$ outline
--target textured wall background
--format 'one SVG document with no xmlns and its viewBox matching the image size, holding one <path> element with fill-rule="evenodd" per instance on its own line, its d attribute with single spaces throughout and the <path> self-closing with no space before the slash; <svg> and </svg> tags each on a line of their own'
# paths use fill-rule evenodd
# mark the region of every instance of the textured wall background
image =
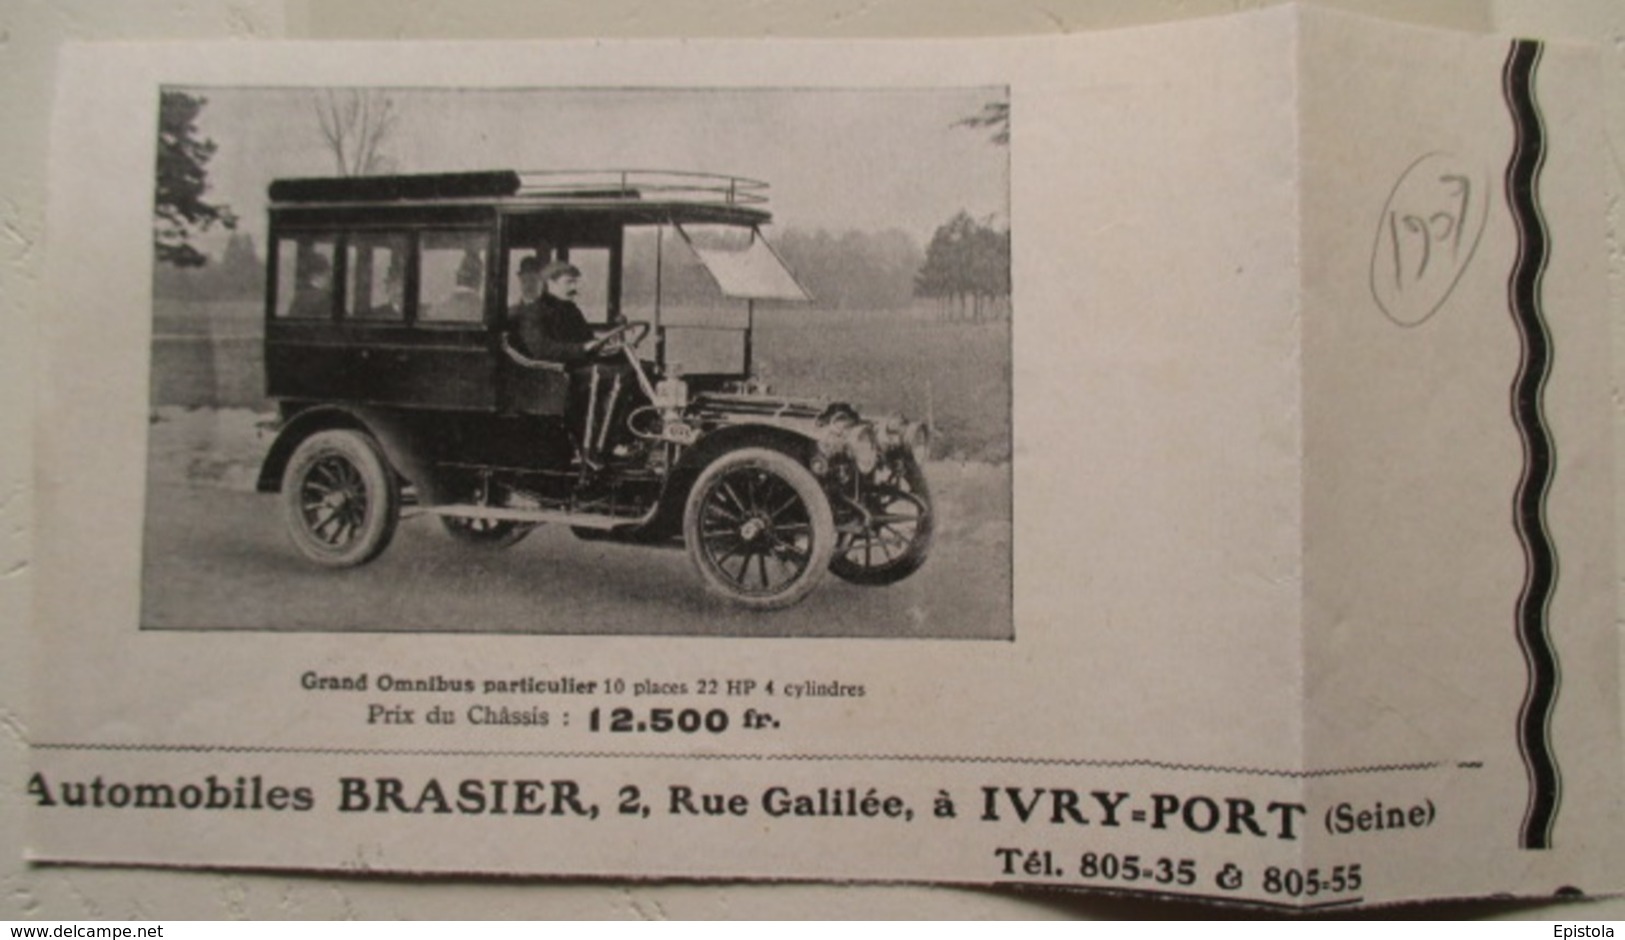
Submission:
<svg viewBox="0 0 1625 940">
<path fill-rule="evenodd" d="M 54 0 L 0 0 L 0 361 L 0 542 L 0 792 L 0 918 L 383 918 L 1160 917 L 1212 916 L 1214 909 L 1182 904 L 1159 905 L 1063 895 L 894 886 L 690 885 L 519 880 L 338 878 L 291 875 L 24 867 L 21 863 L 25 728 L 19 713 L 28 680 L 24 638 L 28 625 L 32 374 L 28 338 L 40 313 L 48 126 L 56 46 L 66 39 L 224 38 L 245 41 L 282 38 L 321 39 L 721 36 L 892 37 L 1062 33 L 1217 14 L 1272 5 L 1271 0 L 590 0 Z M 1611 174 L 1608 191 L 1610 271 L 1614 286 L 1615 362 L 1625 363 L 1625 259 L 1618 194 L 1625 189 L 1625 4 L 1615 0 L 1321 0 L 1327 5 L 1408 22 L 1594 43 L 1604 50 L 1608 65 L 1596 106 L 1608 109 Z M 1561 918 L 1569 920 L 1625 918 L 1625 899 L 1577 905 L 1450 904 L 1402 911 L 1411 916 Z M 1616 441 L 1625 441 L 1625 409 L 1615 372 Z"/>
</svg>

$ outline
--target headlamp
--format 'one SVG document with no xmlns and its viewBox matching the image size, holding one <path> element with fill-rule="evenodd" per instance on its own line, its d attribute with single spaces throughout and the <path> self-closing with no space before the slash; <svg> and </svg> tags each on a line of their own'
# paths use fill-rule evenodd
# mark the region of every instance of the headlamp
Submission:
<svg viewBox="0 0 1625 940">
<path fill-rule="evenodd" d="M 904 425 L 902 436 L 904 445 L 909 451 L 917 462 L 924 463 L 929 457 L 930 432 L 924 422 L 910 422 Z"/>
<path fill-rule="evenodd" d="M 862 423 L 849 432 L 848 445 L 857 469 L 864 474 L 872 473 L 878 465 L 880 454 L 879 442 L 873 425 L 868 423 Z"/>
</svg>

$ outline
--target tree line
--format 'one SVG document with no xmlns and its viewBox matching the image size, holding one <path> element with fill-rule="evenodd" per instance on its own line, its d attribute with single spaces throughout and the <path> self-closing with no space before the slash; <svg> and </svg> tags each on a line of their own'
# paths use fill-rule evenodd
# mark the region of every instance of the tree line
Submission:
<svg viewBox="0 0 1625 940">
<path fill-rule="evenodd" d="M 770 234 L 771 244 L 816 305 L 832 309 L 899 309 L 910 305 L 914 296 L 914 281 L 924 257 L 916 240 L 902 230 L 833 232 L 792 227 Z M 693 254 L 674 245 L 681 239 L 668 228 L 660 237 L 659 282 L 662 302 L 677 305 L 699 305 L 715 301 L 719 295 L 714 283 Z M 641 231 L 628 234 L 623 262 L 623 297 L 628 303 L 645 304 L 653 300 L 656 277 L 656 244 L 653 232 Z M 725 243 L 738 240 L 709 230 L 690 233 L 700 247 L 742 247 Z"/>
<path fill-rule="evenodd" d="M 875 232 L 788 228 L 773 237 L 778 252 L 819 306 L 839 309 L 900 309 L 920 298 L 933 298 L 945 320 L 978 320 L 1008 316 L 1010 287 L 1010 232 L 961 210 L 937 228 L 924 250 L 910 234 L 897 229 Z M 260 297 L 264 286 L 264 262 L 250 235 L 233 232 L 219 259 L 212 259 L 192 245 L 192 238 L 215 227 L 233 230 L 237 220 L 230 207 L 208 200 L 208 165 L 218 146 L 199 135 L 196 121 L 208 99 L 168 89 L 161 93 L 154 217 L 155 294 L 193 299 L 239 299 Z M 314 101 L 318 127 L 341 175 L 364 175 L 389 170 L 395 162 L 381 151 L 398 117 L 389 98 L 368 91 L 329 92 Z M 689 252 L 662 250 L 657 263 L 652 237 L 628 238 L 624 260 L 624 300 L 633 303 L 652 299 L 657 268 L 663 300 L 676 304 L 701 303 L 714 298 L 717 289 Z M 959 125 L 993 129 L 993 143 L 1003 145 L 1008 141 L 1008 105 L 996 101 Z"/>
<path fill-rule="evenodd" d="M 1009 314 L 1011 247 L 1009 230 L 995 228 L 990 221 L 981 222 L 962 211 L 936 230 L 914 282 L 915 294 L 938 299 L 942 315 L 947 319 L 980 321 L 987 318 L 1002 318 Z"/>
<path fill-rule="evenodd" d="M 228 239 L 220 256 L 216 258 L 199 252 L 197 264 L 183 267 L 163 264 L 155 266 L 153 288 L 156 297 L 192 300 L 258 300 L 263 298 L 266 265 L 251 235 L 235 231 Z"/>
<path fill-rule="evenodd" d="M 913 237 L 899 230 L 830 232 L 822 229 L 789 228 L 773 236 L 774 247 L 819 307 L 848 310 L 896 310 L 911 306 L 919 298 L 935 298 L 943 318 L 957 320 L 1001 316 L 1009 294 L 1009 233 L 978 222 L 962 212 L 940 228 L 924 252 Z M 187 265 L 161 264 L 154 269 L 155 296 L 195 300 L 256 300 L 264 295 L 265 261 L 251 234 L 233 231 L 218 258 L 193 250 L 197 260 Z M 664 235 L 659 277 L 663 303 L 699 305 L 717 300 L 717 289 L 691 252 L 674 246 L 675 235 L 668 229 Z M 656 267 L 653 233 L 646 231 L 628 237 L 623 265 L 623 299 L 631 305 L 652 302 Z"/>
</svg>

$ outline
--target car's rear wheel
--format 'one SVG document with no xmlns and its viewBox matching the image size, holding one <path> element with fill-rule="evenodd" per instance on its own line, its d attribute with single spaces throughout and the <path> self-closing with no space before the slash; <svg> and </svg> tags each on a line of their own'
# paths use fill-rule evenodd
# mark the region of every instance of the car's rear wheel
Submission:
<svg viewBox="0 0 1625 940">
<path fill-rule="evenodd" d="M 538 524 L 512 520 L 459 516 L 440 516 L 441 522 L 446 531 L 457 541 L 472 546 L 495 549 L 507 548 L 522 540 L 535 529 Z"/>
<path fill-rule="evenodd" d="M 923 472 L 915 460 L 907 457 L 882 467 L 871 480 L 865 482 L 859 499 L 843 513 L 838 544 L 831 562 L 831 571 L 847 582 L 869 586 L 889 585 L 908 577 L 923 565 L 929 553 L 934 525 L 929 492 Z"/>
<path fill-rule="evenodd" d="M 684 513 L 684 536 L 688 554 L 708 590 L 740 606 L 762 610 L 783 608 L 799 602 L 823 579 L 837 541 L 829 502 L 812 472 L 790 457 L 772 449 L 746 448 L 721 456 L 702 472 L 690 492 Z"/>
<path fill-rule="evenodd" d="M 341 429 L 318 432 L 303 441 L 296 449 L 285 469 L 282 486 L 286 522 L 293 543 L 306 558 L 327 567 L 347 567 L 363 564 L 377 557 L 390 543 L 399 518 L 400 490 L 396 477 L 372 437 L 356 430 Z"/>
</svg>

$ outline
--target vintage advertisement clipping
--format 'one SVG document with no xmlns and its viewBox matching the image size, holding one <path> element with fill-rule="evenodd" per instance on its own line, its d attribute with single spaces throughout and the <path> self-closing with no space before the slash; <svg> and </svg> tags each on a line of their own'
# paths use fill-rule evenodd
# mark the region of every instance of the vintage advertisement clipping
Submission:
<svg viewBox="0 0 1625 940">
<path fill-rule="evenodd" d="M 27 801 L 34 861 L 393 872 L 1023 884 L 1319 910 L 1446 896 L 1600 894 L 1625 887 L 1618 836 L 1621 778 L 1601 137 L 1588 52 L 1529 40 L 1447 34 L 1291 7 L 1209 21 L 1068 38 L 934 42 L 97 45 L 64 51 L 52 144 L 49 308 L 41 319 L 36 645 Z"/>
</svg>

